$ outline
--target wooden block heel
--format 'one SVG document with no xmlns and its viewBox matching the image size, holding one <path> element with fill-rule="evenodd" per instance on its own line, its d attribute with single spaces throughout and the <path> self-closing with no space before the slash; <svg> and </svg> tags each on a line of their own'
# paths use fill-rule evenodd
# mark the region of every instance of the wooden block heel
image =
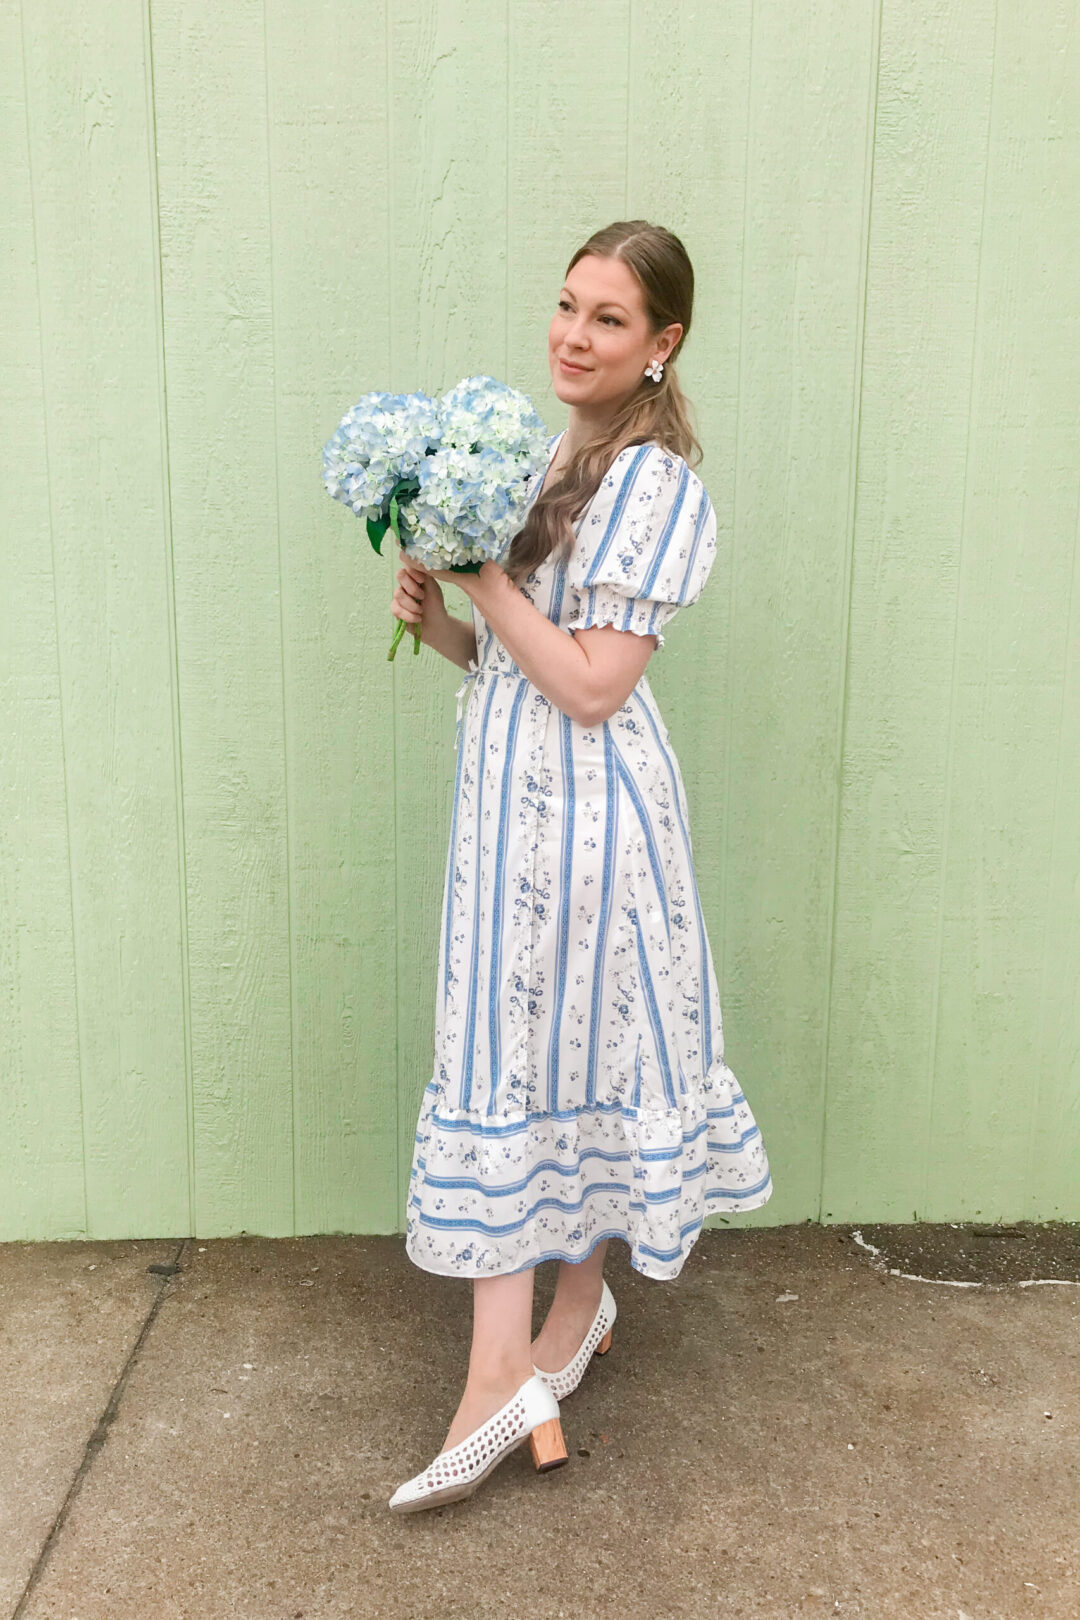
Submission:
<svg viewBox="0 0 1080 1620">
<path fill-rule="evenodd" d="M 568 1462 L 568 1453 L 559 1418 L 554 1418 L 540 1424 L 532 1430 L 529 1437 L 532 1456 L 537 1471 L 546 1471 L 560 1466 Z"/>
<path fill-rule="evenodd" d="M 595 1353 L 599 1355 L 607 1354 L 611 1347 L 613 1335 L 613 1330 L 609 1328 L 600 1342 L 597 1346 Z"/>
</svg>

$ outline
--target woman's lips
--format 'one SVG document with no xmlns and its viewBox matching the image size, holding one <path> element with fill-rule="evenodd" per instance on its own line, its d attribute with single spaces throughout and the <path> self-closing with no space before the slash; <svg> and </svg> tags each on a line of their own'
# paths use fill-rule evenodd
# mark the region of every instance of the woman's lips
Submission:
<svg viewBox="0 0 1080 1620">
<path fill-rule="evenodd" d="M 591 369 L 569 363 L 560 358 L 560 364 L 563 369 L 572 374 L 582 374 Z"/>
</svg>

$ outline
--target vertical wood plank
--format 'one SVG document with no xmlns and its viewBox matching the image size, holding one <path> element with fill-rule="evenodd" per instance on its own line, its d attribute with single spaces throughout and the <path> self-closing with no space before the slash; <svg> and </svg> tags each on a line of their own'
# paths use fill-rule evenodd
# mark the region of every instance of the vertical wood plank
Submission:
<svg viewBox="0 0 1080 1620">
<path fill-rule="evenodd" d="M 346 409 L 365 392 L 388 386 L 392 333 L 388 263 L 390 122 L 387 99 L 386 20 L 381 0 L 367 0 L 349 14 L 348 35 L 363 40 L 364 73 L 342 43 L 343 13 L 335 6 L 297 8 L 267 0 L 270 225 L 273 293 L 277 489 L 282 577 L 283 652 L 296 1062 L 296 1231 L 390 1232 L 399 1229 L 395 872 L 394 732 L 391 723 L 392 670 L 385 657 L 391 636 L 392 550 L 379 560 L 359 519 L 324 491 L 320 451 Z"/>
<path fill-rule="evenodd" d="M 82 1237 L 87 1230 L 82 1130 L 81 1078 L 64 752 L 63 692 L 59 671 L 39 259 L 36 241 L 26 42 L 18 0 L 3 0 L 0 4 L 0 147 L 6 155 L 4 205 L 0 210 L 0 257 L 7 270 L 5 318 L 0 324 L 0 489 L 4 537 L 0 544 L 0 1150 L 0 1236 L 7 1241 Z"/>
<path fill-rule="evenodd" d="M 196 1234 L 291 1234 L 294 1228 L 291 950 L 283 664 L 264 23 L 261 0 L 221 8 L 202 1 L 154 0 L 152 37 L 161 217 L 161 247 L 177 627 L 192 1015 Z"/>
<path fill-rule="evenodd" d="M 528 393 L 553 434 L 566 427 L 567 410 L 552 389 L 547 357 L 547 335 L 570 256 L 596 229 L 625 216 L 627 197 L 628 82 L 626 41 L 631 0 L 602 0 L 585 8 L 568 0 L 552 0 L 548 5 L 509 7 L 509 178 L 506 211 L 510 274 L 508 323 L 510 379 Z"/>
<path fill-rule="evenodd" d="M 1078 651 L 1077 515 L 1080 502 L 1075 405 L 1080 396 L 1080 302 L 1075 261 L 1080 46 L 1073 9 L 1059 3 L 1034 15 L 998 8 L 982 217 L 967 459 L 960 529 L 954 663 L 950 683 L 942 838 L 944 871 L 929 967 L 932 1092 L 925 1136 L 911 1139 L 911 1150 L 926 1154 L 920 1218 L 1002 1220 L 1074 1216 L 1080 1145 L 1080 942 L 1080 708 L 1075 701 Z"/>
<path fill-rule="evenodd" d="M 907 0 L 883 0 L 861 405 L 829 1046 L 822 1217 L 910 1221 L 924 1217 L 934 1069 L 933 1006 L 937 987 L 952 693 L 955 659 L 987 136 L 994 47 L 994 5 L 946 3 L 929 11 Z"/>
</svg>

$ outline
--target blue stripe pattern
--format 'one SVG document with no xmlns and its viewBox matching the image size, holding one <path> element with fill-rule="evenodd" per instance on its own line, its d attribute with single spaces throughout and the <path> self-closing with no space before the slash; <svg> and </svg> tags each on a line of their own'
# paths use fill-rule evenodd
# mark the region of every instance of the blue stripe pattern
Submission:
<svg viewBox="0 0 1080 1620">
<path fill-rule="evenodd" d="M 640 593 L 644 597 L 652 597 L 656 580 L 662 566 L 666 561 L 685 501 L 690 475 L 688 465 L 681 463 L 675 496 L 670 508 L 661 525 L 653 559 L 645 573 Z"/>
<path fill-rule="evenodd" d="M 560 868 L 561 889 L 553 991 L 555 998 L 555 1007 L 547 1042 L 548 1108 L 558 1110 L 559 1081 L 557 1033 L 561 1027 L 565 990 L 566 966 L 569 954 L 570 909 L 573 866 L 575 795 L 572 723 L 567 715 L 560 713 L 557 721 L 561 743 L 563 772 L 563 812 L 560 830 Z"/>
<path fill-rule="evenodd" d="M 504 759 L 495 868 L 491 934 L 489 988 L 489 1027 L 490 1073 L 496 1076 L 500 1071 L 500 997 L 502 944 L 504 932 L 505 874 L 508 816 L 514 758 L 522 705 L 528 693 L 527 682 L 517 682 L 513 698 Z M 489 1091 L 488 1112 L 494 1113 L 498 1099 L 497 1087 L 491 1086 Z"/>
<path fill-rule="evenodd" d="M 617 832 L 618 801 L 612 771 L 612 747 L 609 730 L 605 722 L 603 729 L 605 772 L 604 799 L 604 843 L 601 898 L 595 945 L 593 953 L 592 996 L 589 1029 L 586 1106 L 596 1106 L 596 1063 L 600 1029 L 600 999 L 603 986 L 603 967 L 607 943 L 614 875 L 615 843 Z"/>
<path fill-rule="evenodd" d="M 599 576 L 601 567 L 617 536 L 620 523 L 626 511 L 637 478 L 650 453 L 650 447 L 646 444 L 637 450 L 619 484 L 617 494 L 609 515 L 602 539 L 585 571 L 585 584 L 595 583 Z"/>
<path fill-rule="evenodd" d="M 473 1081 L 475 1027 L 478 975 L 473 970 L 469 975 L 469 988 L 464 1059 L 465 1063 L 463 1086 L 464 1106 L 468 1107 L 471 1100 Z M 484 788 L 486 740 L 491 713 L 497 689 L 497 683 L 490 683 L 483 712 L 476 785 L 477 813 L 476 823 L 478 829 L 482 824 L 481 818 Z M 472 960 L 475 965 L 479 958 L 482 882 L 482 867 L 477 859 L 474 863 L 476 874 L 473 909 L 473 937 Z"/>
<path fill-rule="evenodd" d="M 689 831 L 683 815 L 681 803 L 681 773 L 673 756 L 660 737 L 656 716 L 635 689 L 630 698 L 649 727 L 655 739 L 658 754 L 666 763 L 671 795 L 679 825 L 685 866 L 690 875 L 694 902 L 694 909 L 700 952 L 698 972 L 703 986 L 708 984 L 708 950 L 703 911 L 697 886 Z M 703 1072 L 707 1072 L 715 1061 L 713 1052 L 710 997 L 706 994 L 702 996 L 703 1040 Z"/>
</svg>

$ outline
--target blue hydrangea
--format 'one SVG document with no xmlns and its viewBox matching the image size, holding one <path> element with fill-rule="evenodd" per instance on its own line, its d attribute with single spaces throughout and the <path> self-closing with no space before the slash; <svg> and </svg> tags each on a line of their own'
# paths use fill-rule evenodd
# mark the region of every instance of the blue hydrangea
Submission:
<svg viewBox="0 0 1080 1620">
<path fill-rule="evenodd" d="M 330 494 L 345 503 L 358 517 L 375 519 L 384 514 L 392 491 L 401 478 L 416 478 L 430 451 L 439 445 L 442 433 L 438 403 L 424 394 L 394 394 L 378 391 L 365 394 L 346 414 L 322 452 L 324 482 Z"/>
<path fill-rule="evenodd" d="M 351 408 L 323 450 L 324 480 L 329 493 L 349 506 L 359 518 L 386 519 L 391 494 L 404 479 L 409 486 L 398 491 L 400 533 L 408 555 L 432 570 L 502 559 L 524 520 L 529 478 L 546 467 L 549 437 L 546 426 L 526 395 L 489 376 L 466 377 L 436 401 L 423 394 L 368 393 Z"/>
</svg>

